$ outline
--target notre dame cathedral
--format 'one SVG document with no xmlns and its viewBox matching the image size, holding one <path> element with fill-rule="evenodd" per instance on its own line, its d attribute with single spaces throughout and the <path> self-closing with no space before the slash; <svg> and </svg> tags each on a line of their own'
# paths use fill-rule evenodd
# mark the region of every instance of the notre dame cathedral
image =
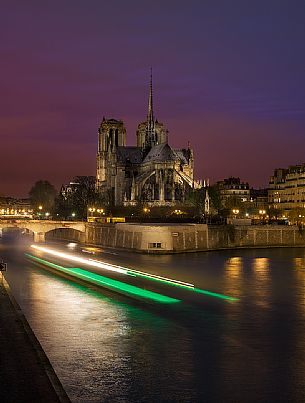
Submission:
<svg viewBox="0 0 305 403">
<path fill-rule="evenodd" d="M 162 123 L 155 119 L 153 108 L 152 77 L 151 75 L 147 119 L 138 125 L 137 134 L 137 146 L 126 146 L 126 131 L 123 121 L 103 118 L 98 131 L 98 144 L 96 185 L 97 189 L 109 204 L 117 206 L 131 206 L 141 202 L 149 206 L 174 206 L 185 202 L 189 193 L 192 189 L 201 187 L 201 181 L 196 182 L 193 177 L 194 161 L 193 151 L 189 147 L 185 149 L 172 149 L 168 143 L 168 131 Z"/>
</svg>

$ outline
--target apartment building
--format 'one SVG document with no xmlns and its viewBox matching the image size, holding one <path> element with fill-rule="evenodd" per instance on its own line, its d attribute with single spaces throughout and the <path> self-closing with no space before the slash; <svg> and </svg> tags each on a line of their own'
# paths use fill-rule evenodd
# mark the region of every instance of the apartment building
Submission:
<svg viewBox="0 0 305 403">
<path fill-rule="evenodd" d="M 268 202 L 270 206 L 276 209 L 287 211 L 296 208 L 305 208 L 305 163 L 303 164 L 291 166 L 285 169 L 275 169 L 273 176 L 270 177 L 268 193 Z"/>
</svg>

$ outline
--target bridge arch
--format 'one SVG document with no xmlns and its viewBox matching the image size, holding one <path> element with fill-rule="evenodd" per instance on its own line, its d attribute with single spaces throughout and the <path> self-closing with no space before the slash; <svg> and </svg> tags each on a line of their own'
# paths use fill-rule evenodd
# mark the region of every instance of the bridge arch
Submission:
<svg viewBox="0 0 305 403">
<path fill-rule="evenodd" d="M 85 234 L 85 229 L 86 225 L 85 222 L 65 221 L 59 221 L 37 220 L 2 220 L 0 223 L 0 230 L 3 230 L 3 228 L 19 228 L 28 230 L 34 233 L 34 242 L 45 242 L 45 234 L 53 230 L 61 228 L 70 228 L 82 233 Z"/>
<path fill-rule="evenodd" d="M 35 235 L 33 231 L 23 227 L 16 227 L 12 225 L 8 224 L 8 225 L 0 227 L 0 238 L 4 238 L 12 236 L 14 237 L 18 236 L 18 238 L 23 236 L 32 237 L 30 238 L 34 239 Z"/>
<path fill-rule="evenodd" d="M 80 229 L 71 228 L 67 228 L 62 227 L 58 228 L 52 229 L 45 233 L 45 239 L 48 240 L 53 240 L 51 239 L 58 240 L 63 240 L 79 242 L 85 242 L 85 232 L 78 230 Z"/>
</svg>

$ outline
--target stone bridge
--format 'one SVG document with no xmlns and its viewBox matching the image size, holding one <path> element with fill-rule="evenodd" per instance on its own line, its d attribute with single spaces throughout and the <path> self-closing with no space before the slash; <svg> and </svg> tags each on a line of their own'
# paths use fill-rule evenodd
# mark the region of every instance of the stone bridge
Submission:
<svg viewBox="0 0 305 403">
<path fill-rule="evenodd" d="M 2 230 L 6 228 L 15 228 L 26 229 L 34 233 L 34 242 L 45 242 L 45 234 L 50 231 L 61 228 L 71 228 L 81 232 L 85 233 L 86 223 L 79 221 L 62 221 L 40 220 L 0 220 L 0 233 L 2 233 Z"/>
</svg>

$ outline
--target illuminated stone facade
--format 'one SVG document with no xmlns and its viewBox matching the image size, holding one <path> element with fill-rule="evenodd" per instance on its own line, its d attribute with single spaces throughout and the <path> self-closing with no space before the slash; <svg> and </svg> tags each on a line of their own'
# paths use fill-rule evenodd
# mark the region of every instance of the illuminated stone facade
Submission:
<svg viewBox="0 0 305 403">
<path fill-rule="evenodd" d="M 137 146 L 126 146 L 126 130 L 122 121 L 113 119 L 103 119 L 98 130 L 98 141 L 96 187 L 107 203 L 118 206 L 130 206 L 135 205 L 139 202 L 152 206 L 169 206 L 184 203 L 191 189 L 201 187 L 201 182 L 196 182 L 193 177 L 194 163 L 193 151 L 189 147 L 185 149 L 173 149 L 168 143 L 168 132 L 163 124 L 154 117 L 153 108 L 152 81 L 151 79 L 149 98 L 147 120 L 139 124 L 136 134 L 137 140 Z"/>
<path fill-rule="evenodd" d="M 249 184 L 240 181 L 240 178 L 231 177 L 218 182 L 217 181 L 216 185 L 219 191 L 221 206 L 225 208 L 229 208 L 234 206 L 234 202 L 237 205 L 242 202 L 250 202 L 250 193 Z"/>
<path fill-rule="evenodd" d="M 291 166 L 286 169 L 276 169 L 273 175 L 270 179 L 269 184 L 268 197 L 269 205 L 280 210 L 290 210 L 296 208 L 305 208 L 305 163 L 303 164 Z"/>
<path fill-rule="evenodd" d="M 0 197 L 0 216 L 5 218 L 10 217 L 28 217 L 32 218 L 33 214 L 33 209 L 31 205 L 31 203 L 29 199 L 17 199 L 9 197 Z"/>
</svg>

